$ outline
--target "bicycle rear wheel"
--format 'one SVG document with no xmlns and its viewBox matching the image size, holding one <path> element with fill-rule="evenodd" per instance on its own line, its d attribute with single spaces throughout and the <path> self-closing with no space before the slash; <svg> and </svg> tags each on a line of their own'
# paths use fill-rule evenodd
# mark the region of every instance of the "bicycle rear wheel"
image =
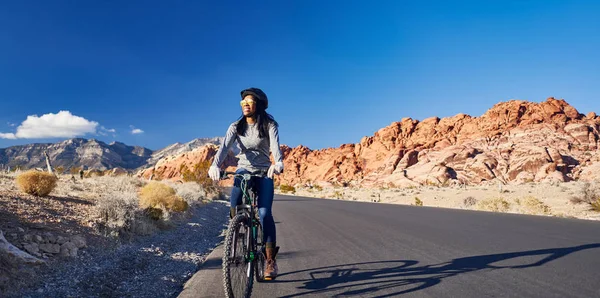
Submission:
<svg viewBox="0 0 600 298">
<path fill-rule="evenodd" d="M 223 257 L 223 280 L 226 296 L 231 298 L 250 297 L 252 289 L 254 277 L 253 263 L 249 256 L 249 246 L 251 231 L 247 225 L 247 216 L 243 214 L 237 214 L 230 222 L 227 232 Z"/>
</svg>

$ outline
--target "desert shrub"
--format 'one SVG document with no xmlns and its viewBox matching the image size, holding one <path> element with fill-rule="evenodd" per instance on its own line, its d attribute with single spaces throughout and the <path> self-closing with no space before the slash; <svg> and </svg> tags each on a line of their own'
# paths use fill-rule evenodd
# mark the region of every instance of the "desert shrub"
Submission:
<svg viewBox="0 0 600 298">
<path fill-rule="evenodd" d="M 208 169 L 210 168 L 211 162 L 210 160 L 199 162 L 193 165 L 191 170 L 184 164 L 181 165 L 179 169 L 184 182 L 196 182 L 205 189 L 213 192 L 217 188 L 214 182 L 208 175 Z"/>
<path fill-rule="evenodd" d="M 339 191 L 335 191 L 334 193 L 334 197 L 337 199 L 343 199 L 343 193 Z"/>
<path fill-rule="evenodd" d="M 83 191 L 85 190 L 81 187 L 77 185 L 72 184 L 71 186 L 70 184 L 70 190 L 75 191 Z"/>
<path fill-rule="evenodd" d="M 73 175 L 78 175 L 80 171 L 83 168 L 81 167 L 72 167 L 71 169 L 70 167 L 69 173 Z"/>
<path fill-rule="evenodd" d="M 600 212 L 600 195 L 597 189 L 594 189 L 588 181 L 582 187 L 581 192 L 581 196 L 577 197 L 573 197 L 569 200 L 575 204 L 580 204 L 584 203 L 589 205 L 591 210 L 595 211 Z"/>
<path fill-rule="evenodd" d="M 282 184 L 280 187 L 280 191 L 283 193 L 289 193 L 287 192 L 295 193 L 296 191 L 295 187 L 286 184 Z"/>
<path fill-rule="evenodd" d="M 55 170 L 57 174 L 62 175 L 65 171 L 64 167 L 62 166 L 58 166 L 60 167 L 57 167 L 53 170 Z"/>
<path fill-rule="evenodd" d="M 134 188 L 127 191 L 111 191 L 102 194 L 93 208 L 92 214 L 96 221 L 95 227 L 100 232 L 115 237 L 128 236 L 137 234 L 140 235 L 148 235 L 157 230 L 157 224 L 148 216 L 147 211 L 140 209 L 137 196 Z"/>
<path fill-rule="evenodd" d="M 469 196 L 463 200 L 463 203 L 464 207 L 468 208 L 473 206 L 477 204 L 477 199 L 471 196 Z"/>
<path fill-rule="evenodd" d="M 439 187 L 439 183 L 435 181 L 427 179 L 424 184 L 430 187 Z"/>
<path fill-rule="evenodd" d="M 479 210 L 497 212 L 506 212 L 508 211 L 510 206 L 509 202 L 502 198 L 491 198 L 493 199 L 488 199 L 479 201 L 477 204 L 477 209 Z"/>
<path fill-rule="evenodd" d="M 318 191 L 322 191 L 323 190 L 322 186 L 318 185 L 314 185 L 313 188 Z"/>
<path fill-rule="evenodd" d="M 43 172 L 31 170 L 21 174 L 17 176 L 16 181 L 17 185 L 21 191 L 32 195 L 41 196 L 46 196 L 56 187 L 57 183 L 57 177 L 47 172 Z"/>
<path fill-rule="evenodd" d="M 175 189 L 163 183 L 153 181 L 144 186 L 140 189 L 139 200 L 140 207 L 147 210 L 149 212 L 159 212 L 151 209 L 166 209 L 167 211 L 182 212 L 187 210 L 189 206 L 185 200 L 176 195 Z"/>
<path fill-rule="evenodd" d="M 88 171 L 84 173 L 84 178 L 89 178 L 100 177 L 104 176 L 104 172 L 100 170 L 94 169 L 89 171 Z"/>
<path fill-rule="evenodd" d="M 415 199 L 415 201 L 413 205 L 416 206 L 423 206 L 423 204 L 422 200 L 421 200 L 417 197 L 415 197 L 414 201 Z"/>
<path fill-rule="evenodd" d="M 528 214 L 543 215 L 547 215 L 551 214 L 550 207 L 546 205 L 542 202 L 536 198 L 532 196 L 528 196 L 520 200 L 516 200 L 517 204 L 521 207 L 521 212 Z"/>
<path fill-rule="evenodd" d="M 184 183 L 169 183 L 169 185 L 175 189 L 176 194 L 184 200 L 189 204 L 205 203 L 210 200 L 215 198 L 214 194 L 209 195 L 209 194 L 200 184 L 192 182 L 186 182 Z"/>
</svg>

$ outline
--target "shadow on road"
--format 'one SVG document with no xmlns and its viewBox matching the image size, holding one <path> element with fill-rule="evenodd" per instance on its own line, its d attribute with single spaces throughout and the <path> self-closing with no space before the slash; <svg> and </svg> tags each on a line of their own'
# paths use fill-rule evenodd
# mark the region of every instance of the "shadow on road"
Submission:
<svg viewBox="0 0 600 298">
<path fill-rule="evenodd" d="M 470 273 L 482 270 L 515 269 L 520 269 L 540 266 L 575 252 L 589 249 L 600 248 L 600 243 L 596 243 L 571 247 L 545 249 L 458 258 L 448 262 L 432 265 L 418 266 L 419 261 L 409 260 L 403 260 L 357 263 L 316 268 L 285 273 L 280 274 L 276 283 L 294 283 L 303 282 L 303 286 L 296 288 L 301 292 L 283 297 L 296 297 L 311 294 L 325 294 L 329 292 L 336 292 L 336 295 L 365 295 L 381 297 L 390 297 L 417 291 L 440 284 L 443 279 L 466 273 Z M 310 279 L 282 280 L 285 276 L 302 274 L 300 273 L 309 273 Z M 537 258 L 533 261 L 528 263 L 527 257 Z M 526 257 L 525 262 L 515 259 Z M 376 293 L 385 289 L 385 293 Z M 344 292 L 337 293 L 340 289 Z"/>
</svg>

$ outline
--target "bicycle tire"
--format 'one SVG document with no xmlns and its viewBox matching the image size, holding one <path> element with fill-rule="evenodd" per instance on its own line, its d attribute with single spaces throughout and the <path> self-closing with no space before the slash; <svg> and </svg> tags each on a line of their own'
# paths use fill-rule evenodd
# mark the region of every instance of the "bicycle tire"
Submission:
<svg viewBox="0 0 600 298">
<path fill-rule="evenodd" d="M 261 227 L 260 222 L 257 226 L 257 231 L 256 240 L 257 238 L 256 247 L 256 259 L 254 260 L 255 280 L 260 283 L 265 281 L 264 274 L 265 265 L 266 259 L 264 246 L 262 225 Z"/>
<path fill-rule="evenodd" d="M 225 247 L 222 260 L 223 264 L 222 270 L 223 276 L 223 283 L 226 297 L 233 298 L 238 298 L 242 297 L 249 298 L 251 295 L 254 278 L 253 262 L 247 262 L 246 253 L 250 247 L 249 240 L 251 230 L 247 227 L 247 216 L 243 214 L 238 214 L 230 221 L 225 240 Z M 234 242 L 241 239 L 240 234 L 240 230 L 244 230 L 243 238 L 240 245 L 235 245 L 234 260 L 230 260 L 230 256 L 234 248 Z M 235 284 L 236 277 L 240 282 L 245 280 L 245 284 L 238 286 Z M 240 273 L 246 278 L 242 278 Z M 233 266 L 235 265 L 243 265 L 241 266 Z"/>
</svg>

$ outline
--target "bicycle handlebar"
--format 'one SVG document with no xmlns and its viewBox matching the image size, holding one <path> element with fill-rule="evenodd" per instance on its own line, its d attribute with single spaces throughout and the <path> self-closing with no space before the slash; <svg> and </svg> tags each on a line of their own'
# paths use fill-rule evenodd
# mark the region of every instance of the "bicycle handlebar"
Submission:
<svg viewBox="0 0 600 298">
<path fill-rule="evenodd" d="M 267 174 L 267 170 L 259 170 L 254 172 L 248 173 L 244 173 L 240 174 L 235 172 L 221 170 L 220 173 L 220 180 L 223 180 L 228 178 L 228 176 L 239 177 L 241 177 L 248 181 L 251 177 L 265 177 Z"/>
</svg>

